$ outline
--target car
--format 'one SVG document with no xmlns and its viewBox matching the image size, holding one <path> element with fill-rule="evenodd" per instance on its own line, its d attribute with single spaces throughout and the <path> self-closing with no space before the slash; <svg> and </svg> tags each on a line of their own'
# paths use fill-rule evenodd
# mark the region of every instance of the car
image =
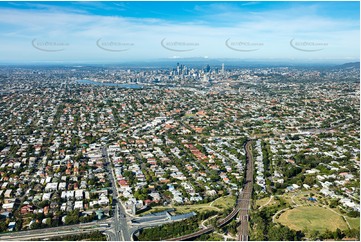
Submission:
<svg viewBox="0 0 361 242">
<path fill-rule="evenodd" d="M 103 224 L 100 224 L 97 226 L 102 227 L 110 227 L 110 224 L 106 223 L 101 223 Z"/>
</svg>

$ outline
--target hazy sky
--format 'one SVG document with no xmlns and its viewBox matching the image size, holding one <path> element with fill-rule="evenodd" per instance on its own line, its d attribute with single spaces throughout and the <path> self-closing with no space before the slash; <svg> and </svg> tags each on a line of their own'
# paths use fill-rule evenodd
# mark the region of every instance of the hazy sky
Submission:
<svg viewBox="0 0 361 242">
<path fill-rule="evenodd" d="M 207 57 L 214 58 L 266 59 L 327 60 L 334 59 L 352 61 L 359 59 L 360 9 L 360 2 L 52 2 L 0 2 L 0 62 L 47 62 L 118 62 L 167 58 Z"/>
</svg>

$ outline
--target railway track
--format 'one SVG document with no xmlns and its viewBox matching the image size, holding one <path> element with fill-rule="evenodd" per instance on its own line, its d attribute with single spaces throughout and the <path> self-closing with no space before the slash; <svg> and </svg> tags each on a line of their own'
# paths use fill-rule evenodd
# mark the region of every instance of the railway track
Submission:
<svg viewBox="0 0 361 242">
<path fill-rule="evenodd" d="M 240 197 L 240 208 L 239 217 L 240 225 L 237 230 L 238 230 L 238 240 L 241 241 L 248 241 L 249 237 L 249 222 L 248 224 L 249 216 L 249 211 L 252 193 L 253 187 L 253 179 L 254 165 L 251 144 L 252 144 L 249 140 L 245 145 L 247 164 L 246 179 L 246 183 L 245 183 L 243 192 Z"/>
<path fill-rule="evenodd" d="M 241 224 L 238 228 L 238 234 L 239 240 L 244 241 L 248 241 L 248 216 L 249 207 L 251 199 L 253 186 L 253 161 L 251 145 L 251 141 L 247 141 L 244 146 L 247 155 L 246 162 L 247 163 L 246 168 L 246 180 L 243 186 L 242 192 L 239 195 L 237 199 L 236 206 L 231 213 L 227 215 L 224 219 L 218 221 L 217 228 L 222 227 L 232 220 L 239 212 Z M 191 239 L 199 236 L 203 234 L 206 234 L 214 231 L 216 227 L 210 226 L 203 229 L 193 233 L 176 238 L 168 239 L 168 241 L 181 241 Z"/>
</svg>

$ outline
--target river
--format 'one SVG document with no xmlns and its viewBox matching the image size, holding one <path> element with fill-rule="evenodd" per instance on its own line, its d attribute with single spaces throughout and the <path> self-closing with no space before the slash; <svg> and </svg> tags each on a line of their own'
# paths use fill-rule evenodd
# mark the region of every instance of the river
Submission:
<svg viewBox="0 0 361 242">
<path fill-rule="evenodd" d="M 116 83 L 98 82 L 90 80 L 83 79 L 81 80 L 80 80 L 75 81 L 79 84 L 91 85 L 102 86 L 111 86 L 123 88 L 128 89 L 142 89 L 143 87 L 143 86 L 136 84 L 124 84 Z"/>
</svg>

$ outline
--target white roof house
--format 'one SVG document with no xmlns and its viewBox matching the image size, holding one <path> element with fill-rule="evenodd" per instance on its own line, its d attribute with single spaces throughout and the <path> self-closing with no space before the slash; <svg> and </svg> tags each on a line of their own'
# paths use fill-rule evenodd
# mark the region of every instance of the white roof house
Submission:
<svg viewBox="0 0 361 242">
<path fill-rule="evenodd" d="M 58 187 L 58 183 L 54 182 L 56 183 L 47 183 L 46 187 L 45 188 L 45 192 L 54 191 L 56 191 Z"/>
<path fill-rule="evenodd" d="M 82 200 L 83 198 L 83 190 L 76 190 L 75 193 L 75 199 L 78 200 Z"/>
<path fill-rule="evenodd" d="M 42 197 L 43 202 L 45 200 L 50 200 L 51 196 L 52 193 L 50 192 L 48 193 L 44 193 Z"/>
<path fill-rule="evenodd" d="M 75 209 L 83 210 L 83 201 L 75 201 L 74 208 Z"/>
</svg>

